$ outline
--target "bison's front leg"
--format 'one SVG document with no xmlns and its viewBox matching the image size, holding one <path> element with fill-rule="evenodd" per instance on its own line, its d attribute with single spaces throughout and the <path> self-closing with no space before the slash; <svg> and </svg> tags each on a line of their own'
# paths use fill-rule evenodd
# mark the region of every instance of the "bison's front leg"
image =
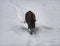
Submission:
<svg viewBox="0 0 60 46">
<path fill-rule="evenodd" d="M 35 27 L 35 22 L 33 22 L 35 21 L 31 22 L 31 34 L 33 34 Z"/>
<path fill-rule="evenodd" d="M 35 26 L 35 22 L 29 22 L 28 24 L 28 28 L 30 32 L 30 34 L 34 34 L 33 33 Z"/>
<path fill-rule="evenodd" d="M 31 30 L 29 30 L 31 35 L 33 34 L 33 30 L 34 31 L 32 26 L 34 26 L 30 24 L 29 26 L 28 24 L 28 28 Z"/>
<path fill-rule="evenodd" d="M 28 24 L 28 29 L 30 29 L 31 31 L 32 27 L 31 24 Z"/>
<path fill-rule="evenodd" d="M 28 28 L 31 35 L 32 33 L 32 25 L 30 24 L 28 24 Z"/>
</svg>

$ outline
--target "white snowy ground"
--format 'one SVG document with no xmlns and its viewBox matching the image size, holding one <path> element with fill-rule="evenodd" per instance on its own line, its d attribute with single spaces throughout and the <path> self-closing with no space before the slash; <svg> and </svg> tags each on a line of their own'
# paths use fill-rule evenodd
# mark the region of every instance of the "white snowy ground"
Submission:
<svg viewBox="0 0 60 46">
<path fill-rule="evenodd" d="M 60 46 L 60 0 L 0 0 L 0 46 Z M 37 21 L 36 22 L 36 29 L 33 35 L 30 35 L 28 31 L 26 23 L 24 24 L 23 22 L 25 21 L 24 18 L 25 15 L 24 14 L 29 10 L 30 10 L 34 12 L 36 16 Z"/>
</svg>

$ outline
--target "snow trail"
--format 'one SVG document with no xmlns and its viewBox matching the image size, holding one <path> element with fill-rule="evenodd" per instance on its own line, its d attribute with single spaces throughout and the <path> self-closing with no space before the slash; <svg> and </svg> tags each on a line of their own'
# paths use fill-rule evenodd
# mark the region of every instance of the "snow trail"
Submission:
<svg viewBox="0 0 60 46">
<path fill-rule="evenodd" d="M 16 17 L 19 22 L 20 23 L 24 23 L 25 19 L 24 21 L 24 16 L 23 9 L 20 5 L 20 8 L 14 1 L 10 0 L 9 0 L 10 4 L 14 6 L 16 8 L 17 12 L 17 13 Z"/>
</svg>

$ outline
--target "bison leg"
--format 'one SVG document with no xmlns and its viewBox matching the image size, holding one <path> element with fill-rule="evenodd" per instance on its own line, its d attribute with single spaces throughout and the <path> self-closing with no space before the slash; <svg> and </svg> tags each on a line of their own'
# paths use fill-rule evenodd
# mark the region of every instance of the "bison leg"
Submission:
<svg viewBox="0 0 60 46">
<path fill-rule="evenodd" d="M 35 26 L 35 23 L 33 23 L 32 27 L 34 30 Z"/>
<path fill-rule="evenodd" d="M 28 29 L 31 29 L 32 28 L 31 24 L 28 24 Z"/>
<path fill-rule="evenodd" d="M 33 22 L 31 24 L 33 30 L 35 27 L 35 22 Z"/>
<path fill-rule="evenodd" d="M 32 26 L 31 30 L 31 34 L 32 36 L 35 26 L 35 22 L 34 22 L 30 25 Z"/>
<path fill-rule="evenodd" d="M 35 22 L 33 23 L 28 24 L 28 29 L 30 29 L 30 33 L 32 36 L 35 26 Z"/>
</svg>

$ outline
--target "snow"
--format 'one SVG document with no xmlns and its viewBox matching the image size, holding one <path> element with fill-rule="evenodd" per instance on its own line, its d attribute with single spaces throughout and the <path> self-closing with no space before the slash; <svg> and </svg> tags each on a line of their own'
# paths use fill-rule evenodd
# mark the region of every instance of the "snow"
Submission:
<svg viewBox="0 0 60 46">
<path fill-rule="evenodd" d="M 0 46 L 60 46 L 60 0 L 0 0 Z M 37 21 L 36 22 L 36 29 L 33 34 L 34 35 L 30 35 L 28 29 L 27 28 L 27 24 L 22 22 L 26 21 L 24 20 L 25 14 L 28 10 L 29 12 L 29 10 L 33 11 L 35 13 Z"/>
</svg>

